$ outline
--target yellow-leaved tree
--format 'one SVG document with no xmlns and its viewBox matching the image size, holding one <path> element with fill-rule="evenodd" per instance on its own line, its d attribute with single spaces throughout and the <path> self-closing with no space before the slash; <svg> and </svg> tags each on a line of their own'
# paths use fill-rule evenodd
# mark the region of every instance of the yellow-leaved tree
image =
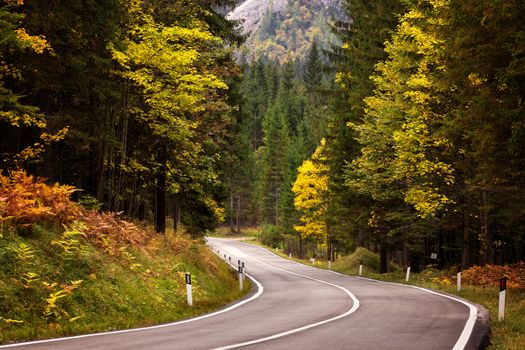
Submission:
<svg viewBox="0 0 525 350">
<path fill-rule="evenodd" d="M 0 166 L 4 168 L 17 168 L 29 161 L 40 161 L 43 153 L 50 144 L 64 139 L 68 131 L 67 127 L 55 132 L 46 131 L 47 121 L 45 117 L 36 107 L 25 104 L 22 100 L 24 96 L 21 92 L 12 90 L 7 81 L 18 81 L 22 74 L 13 62 L 13 57 L 21 56 L 29 52 L 40 54 L 54 54 L 51 46 L 43 35 L 31 35 L 22 25 L 23 13 L 18 9 L 24 5 L 24 0 L 4 0 L 0 8 L 0 122 L 0 126 L 4 132 L 20 131 L 20 129 L 31 129 L 37 132 L 36 140 L 31 139 L 25 140 L 8 151 L 4 151 L 0 160 Z"/>
<path fill-rule="evenodd" d="M 301 214 L 300 220 L 302 224 L 294 226 L 294 229 L 300 234 L 302 238 L 311 238 L 315 240 L 319 249 L 326 249 L 327 243 L 328 231 L 326 221 L 328 202 L 328 166 L 326 165 L 324 153 L 326 140 L 322 139 L 318 147 L 310 159 L 305 160 L 299 168 L 297 178 L 293 186 L 292 190 L 294 194 L 294 206 Z"/>
</svg>

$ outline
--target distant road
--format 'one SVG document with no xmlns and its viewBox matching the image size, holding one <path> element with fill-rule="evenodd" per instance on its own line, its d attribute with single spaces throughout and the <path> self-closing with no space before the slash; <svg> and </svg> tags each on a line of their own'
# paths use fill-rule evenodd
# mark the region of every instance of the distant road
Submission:
<svg viewBox="0 0 525 350">
<path fill-rule="evenodd" d="M 477 311 L 475 307 L 460 300 L 416 288 L 347 276 L 306 266 L 283 259 L 265 249 L 233 240 L 209 238 L 209 242 L 214 251 L 231 258 L 235 265 L 239 259 L 244 262 L 249 274 L 255 279 L 254 290 L 241 305 L 234 305 L 213 315 L 155 327 L 66 338 L 57 340 L 16 344 L 0 348 L 35 349 L 123 349 L 127 350 L 142 349 L 231 349 L 235 348 L 252 349 L 322 349 L 326 350 L 349 349 L 413 349 L 418 350 L 433 349 L 471 349 L 478 348 L 469 342 L 478 327 L 475 323 Z"/>
</svg>

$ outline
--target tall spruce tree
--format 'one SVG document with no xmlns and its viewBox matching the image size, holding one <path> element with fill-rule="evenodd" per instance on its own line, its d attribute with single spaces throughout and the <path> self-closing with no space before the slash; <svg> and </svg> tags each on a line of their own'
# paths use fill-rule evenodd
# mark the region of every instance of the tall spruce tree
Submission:
<svg viewBox="0 0 525 350">
<path fill-rule="evenodd" d="M 341 251 L 347 252 L 355 247 L 355 244 L 374 247 L 377 242 L 370 234 L 371 200 L 365 195 L 359 194 L 345 186 L 345 165 L 359 155 L 360 145 L 355 140 L 356 132 L 347 126 L 348 122 L 358 124 L 364 119 L 364 98 L 373 94 L 373 84 L 369 78 L 376 64 L 387 57 L 383 44 L 388 40 L 397 23 L 397 15 L 403 11 L 402 2 L 398 0 L 372 1 L 344 1 L 343 5 L 348 20 L 339 20 L 334 23 L 333 30 L 343 44 L 335 47 L 328 53 L 332 65 L 338 72 L 335 79 L 340 89 L 333 94 L 331 107 L 334 111 L 333 116 L 327 123 L 326 149 L 329 172 L 330 199 L 328 209 L 328 219 L 333 238 Z M 385 249 L 381 257 L 385 257 Z"/>
</svg>

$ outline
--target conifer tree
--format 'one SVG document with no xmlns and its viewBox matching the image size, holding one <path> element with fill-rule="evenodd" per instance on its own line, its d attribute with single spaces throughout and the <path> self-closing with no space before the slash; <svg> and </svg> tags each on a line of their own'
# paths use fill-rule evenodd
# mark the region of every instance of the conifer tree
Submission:
<svg viewBox="0 0 525 350">
<path fill-rule="evenodd" d="M 281 104 L 277 103 L 269 107 L 263 119 L 264 143 L 261 152 L 261 161 L 260 166 L 261 172 L 260 189 L 262 216 L 263 222 L 279 225 L 279 206 L 287 177 L 288 165 L 289 133 L 288 123 Z"/>
</svg>

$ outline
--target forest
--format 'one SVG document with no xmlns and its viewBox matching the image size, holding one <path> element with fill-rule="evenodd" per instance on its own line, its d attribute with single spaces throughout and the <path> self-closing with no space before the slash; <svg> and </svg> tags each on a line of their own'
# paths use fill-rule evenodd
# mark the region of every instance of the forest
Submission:
<svg viewBox="0 0 525 350">
<path fill-rule="evenodd" d="M 256 57 L 237 53 L 240 45 L 248 39 L 241 31 L 241 23 L 225 19 L 237 0 L 125 0 L 83 1 L 3 0 L 0 9 L 0 169 L 5 176 L 19 170 L 80 189 L 72 197 L 85 206 L 118 212 L 126 218 L 152 224 L 161 235 L 167 224 L 198 239 L 223 224 L 236 233 L 247 227 L 261 227 L 262 242 L 299 256 L 334 260 L 362 246 L 380 254 L 381 272 L 389 271 L 389 259 L 416 269 L 433 263 L 441 267 L 512 263 L 525 259 L 525 5 L 520 0 L 419 0 L 343 1 L 339 13 L 327 13 L 330 35 L 306 26 L 307 19 L 317 21 L 300 1 L 283 17 L 264 14 L 265 35 L 256 38 L 260 51 Z M 303 28 L 298 51 L 286 52 L 298 38 L 290 36 L 293 27 Z M 7 213 L 0 197 L 0 220 Z"/>
</svg>

